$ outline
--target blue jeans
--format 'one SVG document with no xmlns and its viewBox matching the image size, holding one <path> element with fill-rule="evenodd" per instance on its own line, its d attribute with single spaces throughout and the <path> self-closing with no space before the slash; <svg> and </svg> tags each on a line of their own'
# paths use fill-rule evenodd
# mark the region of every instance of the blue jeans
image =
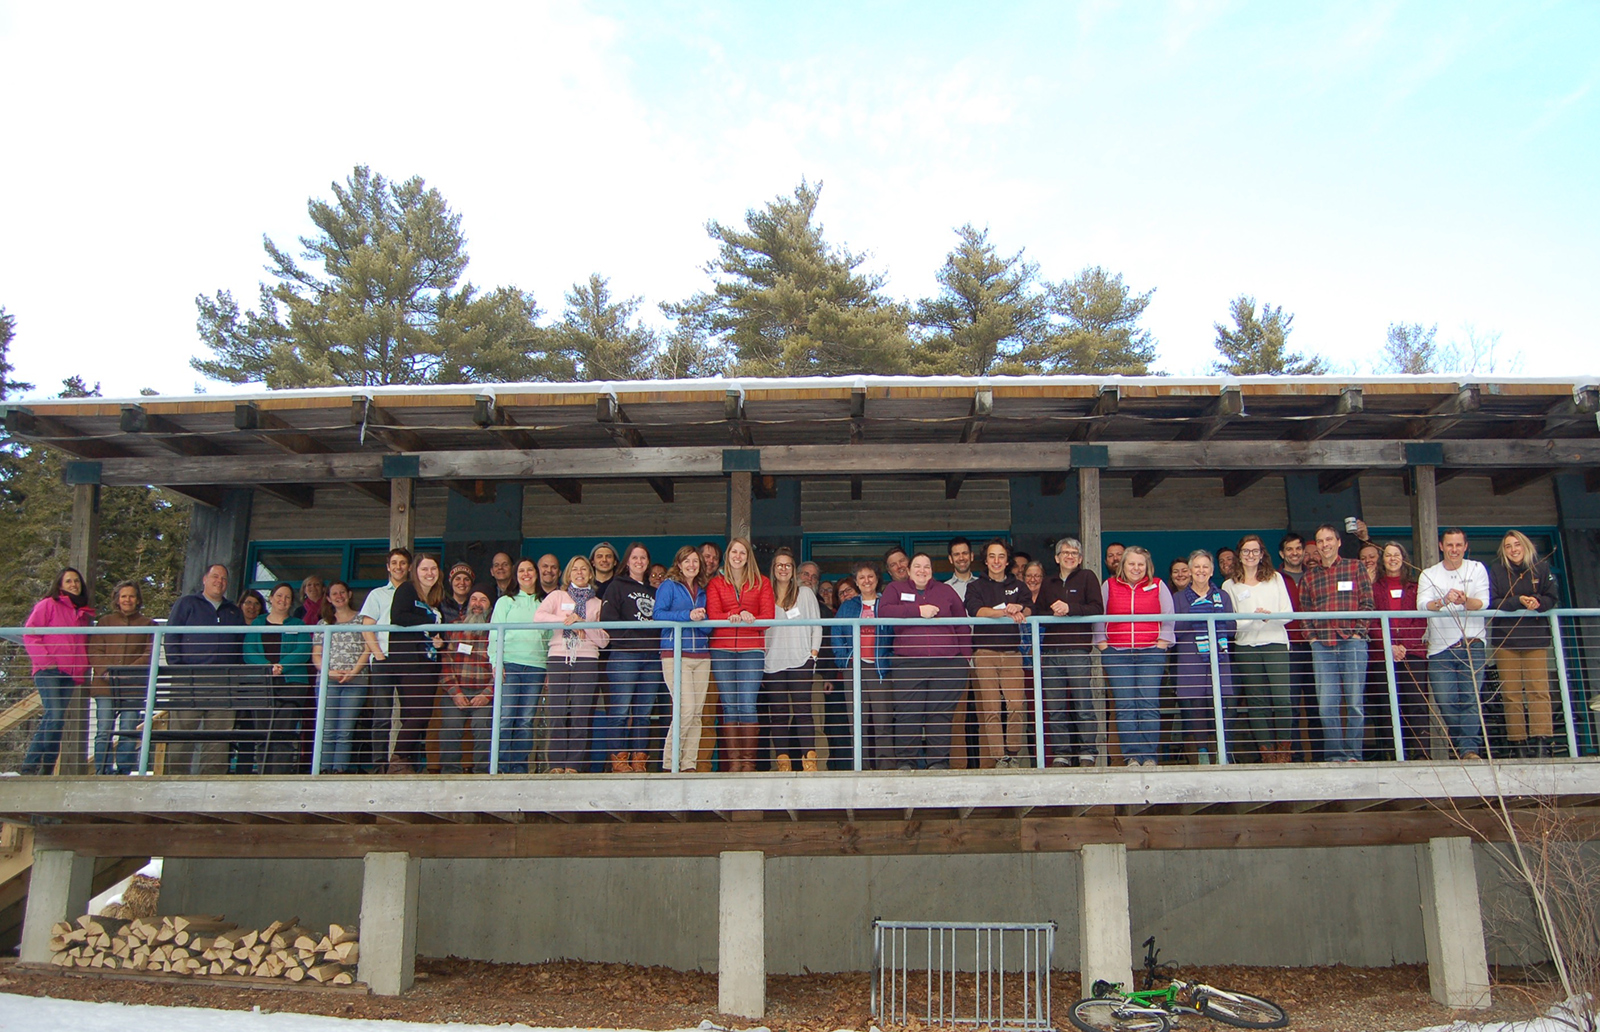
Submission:
<svg viewBox="0 0 1600 1032">
<path fill-rule="evenodd" d="M 1122 649 L 1108 646 L 1102 653 L 1102 666 L 1115 703 L 1120 747 L 1124 760 L 1157 760 L 1160 730 L 1160 685 L 1167 662 L 1167 650 L 1153 647 Z"/>
<path fill-rule="evenodd" d="M 659 641 L 651 641 L 648 649 L 610 651 L 606 666 L 608 678 L 608 711 L 597 721 L 599 737 L 608 755 L 620 752 L 631 754 L 647 750 L 648 720 L 655 703 L 661 675 Z"/>
<path fill-rule="evenodd" d="M 1312 641 L 1310 647 L 1321 721 L 1324 731 L 1325 759 L 1331 761 L 1363 759 L 1364 702 L 1368 644 L 1364 639 L 1344 638 L 1331 645 Z"/>
<path fill-rule="evenodd" d="M 130 706 L 113 694 L 94 698 L 93 705 L 95 711 L 96 729 L 94 744 L 95 772 L 100 775 L 131 773 L 136 769 L 141 736 L 137 729 L 143 705 Z M 117 739 L 114 749 L 112 743 L 113 735 Z"/>
<path fill-rule="evenodd" d="M 348 682 L 341 684 L 330 675 L 327 686 L 321 768 L 322 772 L 344 772 L 350 768 L 357 719 L 365 703 L 368 692 L 367 673 L 355 674 Z"/>
<path fill-rule="evenodd" d="M 713 649 L 711 653 L 712 672 L 718 689 L 721 719 L 728 724 L 757 724 L 757 703 L 760 686 L 763 678 L 764 652 L 756 649 L 740 651 Z"/>
<path fill-rule="evenodd" d="M 23 774 L 51 774 L 59 756 L 66 715 L 77 682 L 57 668 L 48 668 L 35 673 L 33 679 L 41 699 L 43 710 L 39 723 L 29 743 L 21 768 Z"/>
<path fill-rule="evenodd" d="M 533 716 L 546 679 L 546 668 L 505 661 L 501 694 L 501 717 L 500 750 L 497 770 L 502 773 L 525 774 L 529 772 L 529 760 L 533 738 L 532 734 Z"/>
<path fill-rule="evenodd" d="M 1458 756 L 1485 752 L 1480 697 L 1486 661 L 1485 646 L 1481 639 L 1457 644 L 1429 656 L 1428 676 L 1432 697 Z"/>
</svg>

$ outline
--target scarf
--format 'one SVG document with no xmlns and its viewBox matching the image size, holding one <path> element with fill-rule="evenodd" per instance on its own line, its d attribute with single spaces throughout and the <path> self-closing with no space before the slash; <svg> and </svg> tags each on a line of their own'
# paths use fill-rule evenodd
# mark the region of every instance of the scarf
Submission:
<svg viewBox="0 0 1600 1032">
<path fill-rule="evenodd" d="M 595 589 L 592 585 L 583 587 L 569 586 L 566 590 L 574 603 L 574 610 L 582 620 L 586 615 L 588 602 L 596 597 Z M 566 654 L 566 661 L 570 665 L 574 662 L 580 642 L 581 632 L 568 627 L 562 631 Z"/>
</svg>

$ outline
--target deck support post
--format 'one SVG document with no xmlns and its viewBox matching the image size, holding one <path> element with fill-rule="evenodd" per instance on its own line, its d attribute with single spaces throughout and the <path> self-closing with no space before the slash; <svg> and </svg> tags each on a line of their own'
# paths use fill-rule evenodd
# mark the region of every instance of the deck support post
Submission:
<svg viewBox="0 0 1600 1032">
<path fill-rule="evenodd" d="M 1080 466 L 1077 470 L 1079 485 L 1079 512 L 1080 536 L 1083 548 L 1083 565 L 1103 578 L 1101 491 L 1100 468 Z"/>
<path fill-rule="evenodd" d="M 412 987 L 414 980 L 420 861 L 407 852 L 375 852 L 365 854 L 360 920 L 361 948 L 358 963 L 359 978 L 378 996 L 397 996 Z"/>
<path fill-rule="evenodd" d="M 58 922 L 76 918 L 86 912 L 91 896 L 95 858 L 91 855 L 79 855 L 70 850 L 34 849 L 20 948 L 20 962 L 46 964 L 53 957 L 49 945 L 52 926 Z"/>
<path fill-rule="evenodd" d="M 761 1019 L 765 1004 L 765 908 L 764 853 L 760 851 L 725 851 L 720 854 L 719 947 L 718 960 L 720 1013 L 748 1019 Z"/>
<path fill-rule="evenodd" d="M 729 537 L 740 537 L 750 541 L 752 530 L 752 500 L 753 478 L 751 472 L 735 471 L 730 474 L 730 487 L 728 521 Z M 756 557 L 750 556 L 752 562 Z"/>
<path fill-rule="evenodd" d="M 1126 853 L 1126 845 L 1116 844 L 1086 844 L 1081 848 L 1079 917 L 1080 969 L 1085 996 L 1096 980 L 1119 983 L 1132 988 L 1132 940 Z"/>
<path fill-rule="evenodd" d="M 1472 841 L 1469 837 L 1436 838 L 1416 847 L 1431 995 L 1436 1002 L 1455 1009 L 1484 1009 L 1491 1005 L 1490 983 Z"/>
</svg>

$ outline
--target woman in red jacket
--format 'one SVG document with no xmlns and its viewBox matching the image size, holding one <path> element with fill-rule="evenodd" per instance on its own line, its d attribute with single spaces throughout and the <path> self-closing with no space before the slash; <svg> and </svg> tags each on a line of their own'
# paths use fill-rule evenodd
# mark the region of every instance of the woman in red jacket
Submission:
<svg viewBox="0 0 1600 1032">
<path fill-rule="evenodd" d="M 774 597 L 770 581 L 762 577 L 753 559 L 753 549 L 747 539 L 731 538 L 724 553 L 722 570 L 707 585 L 707 614 L 713 621 L 728 621 L 735 626 L 715 628 L 710 639 L 711 664 L 718 691 L 731 772 L 753 772 L 758 733 L 756 706 L 764 668 L 765 632 L 763 628 L 738 626 L 774 617 Z"/>
<path fill-rule="evenodd" d="M 1165 583 L 1153 575 L 1150 553 L 1141 547 L 1127 547 L 1116 575 L 1107 579 L 1101 587 L 1105 616 L 1165 616 L 1162 620 L 1106 622 L 1097 626 L 1094 642 L 1101 651 L 1103 669 L 1115 703 L 1120 750 L 1128 766 L 1155 766 L 1159 748 L 1160 722 L 1160 686 L 1168 652 L 1175 640 L 1173 599 Z"/>
<path fill-rule="evenodd" d="M 1406 760 L 1426 760 L 1429 729 L 1427 655 L 1424 638 L 1427 621 L 1423 618 L 1393 618 L 1389 620 L 1391 644 Z M 1418 610 L 1416 576 L 1406 547 L 1397 541 L 1389 541 L 1382 547 L 1378 575 L 1372 585 L 1376 611 L 1413 612 Z M 1373 621 L 1372 638 L 1381 664 L 1382 634 L 1380 621 Z"/>
<path fill-rule="evenodd" d="M 24 643 L 31 660 L 34 683 L 42 700 L 43 712 L 19 771 L 23 776 L 52 773 L 58 759 L 66 720 L 74 689 L 86 681 L 90 670 L 86 635 L 66 634 L 62 635 L 24 635 Z M 48 595 L 36 604 L 26 621 L 26 627 L 83 627 L 91 624 L 95 611 L 88 606 L 83 578 L 77 569 L 67 568 L 56 579 Z"/>
</svg>

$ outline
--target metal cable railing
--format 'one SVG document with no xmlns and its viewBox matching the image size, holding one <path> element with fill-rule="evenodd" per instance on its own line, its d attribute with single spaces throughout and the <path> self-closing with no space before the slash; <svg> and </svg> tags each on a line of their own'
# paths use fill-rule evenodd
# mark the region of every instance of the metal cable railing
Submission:
<svg viewBox="0 0 1600 1032">
<path fill-rule="evenodd" d="M 1417 656 L 1414 621 L 1449 619 L 1432 612 L 1357 613 L 1367 637 L 1340 649 L 1339 691 L 1329 691 L 1332 649 L 1298 640 L 1279 651 L 1239 643 L 1240 627 L 1285 615 L 1229 613 L 1025 619 L 792 619 L 739 624 L 743 631 L 803 636 L 781 650 L 708 648 L 704 633 L 734 623 L 613 622 L 437 625 L 424 628 L 368 625 L 0 629 L 0 769 L 36 773 L 299 774 L 405 772 L 478 773 L 883 770 L 1354 759 L 1574 758 L 1595 755 L 1600 655 L 1600 609 L 1564 609 L 1537 615 L 1484 613 L 1487 644 Z M 143 664 L 58 676 L 28 658 L 20 643 L 104 634 L 151 639 Z M 1514 618 L 1543 629 L 1551 648 L 1498 649 L 1496 624 Z M 349 638 L 386 632 L 406 644 L 380 661 Z M 1296 613 L 1297 628 L 1353 619 L 1350 613 Z M 219 638 L 225 643 L 194 664 L 191 643 Z M 1151 625 L 1172 624 L 1173 648 L 1157 646 Z"/>
</svg>

